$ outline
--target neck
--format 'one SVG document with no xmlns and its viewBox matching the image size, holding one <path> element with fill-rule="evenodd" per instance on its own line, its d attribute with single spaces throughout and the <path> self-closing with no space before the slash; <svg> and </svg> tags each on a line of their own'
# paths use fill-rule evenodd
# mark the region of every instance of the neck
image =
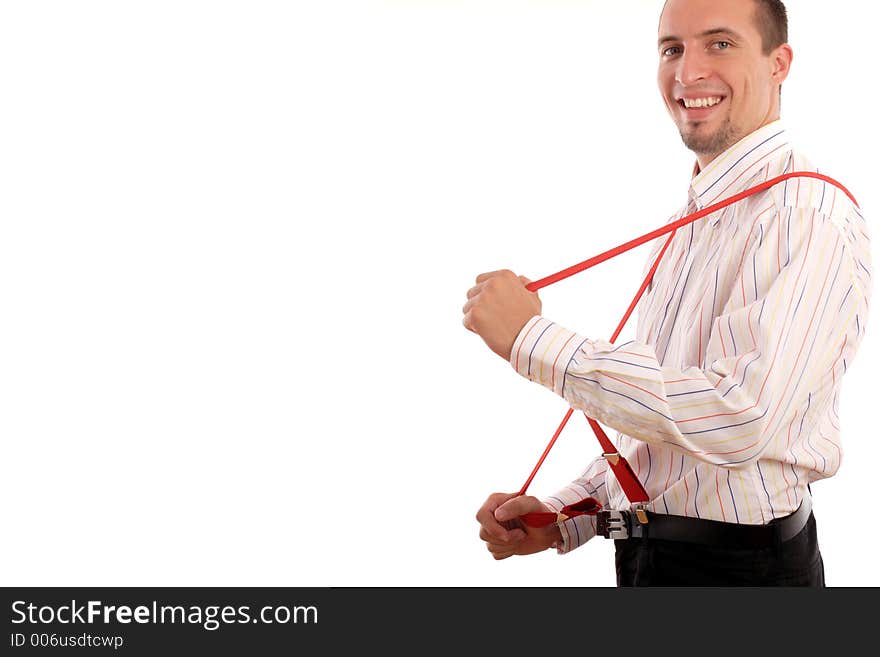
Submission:
<svg viewBox="0 0 880 657">
<path fill-rule="evenodd" d="M 714 159 L 743 139 L 771 123 L 780 119 L 780 114 L 778 108 L 772 108 L 761 124 L 746 134 L 740 136 L 720 151 L 712 153 L 699 153 L 695 152 L 698 167 L 700 171 L 704 170 Z"/>
<path fill-rule="evenodd" d="M 714 160 L 720 153 L 711 154 L 707 154 L 697 153 L 696 156 L 697 162 L 696 173 L 698 173 L 706 168 L 706 166 Z"/>
</svg>

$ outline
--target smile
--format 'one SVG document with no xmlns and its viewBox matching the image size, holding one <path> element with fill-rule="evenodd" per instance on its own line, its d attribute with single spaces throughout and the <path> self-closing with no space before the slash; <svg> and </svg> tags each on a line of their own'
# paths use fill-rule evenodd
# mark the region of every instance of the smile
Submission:
<svg viewBox="0 0 880 657">
<path fill-rule="evenodd" d="M 679 104 L 687 109 L 696 109 L 712 107 L 722 102 L 723 98 L 722 96 L 707 96 L 709 97 L 697 98 L 687 98 L 679 99 Z"/>
</svg>

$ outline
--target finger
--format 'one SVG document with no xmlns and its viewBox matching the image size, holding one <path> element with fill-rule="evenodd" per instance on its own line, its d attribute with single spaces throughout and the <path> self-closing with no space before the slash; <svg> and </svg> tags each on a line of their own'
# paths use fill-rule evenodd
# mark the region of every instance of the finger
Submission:
<svg viewBox="0 0 880 657">
<path fill-rule="evenodd" d="M 550 510 L 545 505 L 536 498 L 531 496 L 520 496 L 509 500 L 500 505 L 495 509 L 494 514 L 495 519 L 499 523 L 515 519 L 527 513 Z"/>
<path fill-rule="evenodd" d="M 519 276 L 520 281 L 531 293 L 538 297 L 538 290 L 532 290 L 527 287 L 534 282 L 527 277 L 523 276 Z"/>
<path fill-rule="evenodd" d="M 476 332 L 473 326 L 472 317 L 470 311 L 463 316 L 462 322 L 465 328 L 470 331 L 476 333 Z"/>
<path fill-rule="evenodd" d="M 510 532 L 495 520 L 491 511 L 484 514 L 478 514 L 478 520 L 481 526 L 479 535 L 481 539 L 487 542 L 507 544 L 510 540 Z"/>
<path fill-rule="evenodd" d="M 501 543 L 494 541 L 486 541 L 486 546 L 488 550 L 494 554 L 499 553 L 514 553 L 517 551 L 520 541 L 513 543 Z"/>
<path fill-rule="evenodd" d="M 516 528 L 508 531 L 509 540 L 509 544 L 514 545 L 519 543 L 523 541 L 527 537 L 527 533 L 523 529 Z"/>
<path fill-rule="evenodd" d="M 494 545 L 497 546 L 505 545 L 506 541 L 488 532 L 485 527 L 481 527 L 479 534 L 479 538 L 490 546 Z"/>
<path fill-rule="evenodd" d="M 482 284 L 478 284 L 469 289 L 466 296 L 470 299 L 480 293 L 483 289 L 484 285 Z"/>
<path fill-rule="evenodd" d="M 514 555 L 516 553 L 510 550 L 500 551 L 495 551 L 489 550 L 495 560 L 502 560 Z"/>
<path fill-rule="evenodd" d="M 479 533 L 479 538 L 488 544 L 500 547 L 509 547 L 518 543 L 525 539 L 528 535 L 521 529 L 514 529 L 507 532 L 507 540 L 500 539 L 491 534 L 483 526 Z"/>
<path fill-rule="evenodd" d="M 489 549 L 490 552 L 495 560 L 502 560 L 514 555 L 515 551 L 510 549 L 498 550 L 493 550 Z"/>
<path fill-rule="evenodd" d="M 490 537 L 494 538 L 496 542 L 507 542 L 511 539 L 508 530 L 497 521 L 494 514 L 495 510 L 501 505 L 517 495 L 515 494 L 495 493 L 487 499 L 476 513 L 476 519 L 481 526 L 480 537 L 487 541 Z"/>
<path fill-rule="evenodd" d="M 477 297 L 469 299 L 463 307 L 462 312 L 466 315 L 477 302 Z"/>
<path fill-rule="evenodd" d="M 489 272 L 478 275 L 476 279 L 476 283 L 479 284 L 484 282 L 490 279 L 501 275 L 508 274 L 513 274 L 508 270 L 496 270 L 498 271 Z"/>
</svg>

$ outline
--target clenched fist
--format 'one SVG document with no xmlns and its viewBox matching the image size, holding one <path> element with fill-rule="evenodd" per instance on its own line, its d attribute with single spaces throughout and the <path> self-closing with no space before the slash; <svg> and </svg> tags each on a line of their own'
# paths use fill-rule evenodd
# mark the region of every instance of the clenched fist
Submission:
<svg viewBox="0 0 880 657">
<path fill-rule="evenodd" d="M 543 551 L 556 545 L 561 539 L 561 532 L 556 524 L 541 528 L 527 527 L 518 517 L 533 512 L 551 512 L 549 508 L 532 496 L 520 496 L 516 493 L 493 493 L 486 500 L 476 514 L 476 518 L 480 525 L 479 537 L 487 544 L 487 548 L 497 561 L 515 555 L 527 555 Z"/>
<path fill-rule="evenodd" d="M 467 292 L 467 302 L 463 308 L 463 324 L 469 330 L 479 335 L 493 352 L 505 359 L 509 359 L 515 339 L 527 322 L 533 317 L 541 314 L 541 302 L 537 294 L 528 290 L 525 286 L 532 281 L 507 270 L 483 273 L 476 278 L 476 285 Z"/>
</svg>

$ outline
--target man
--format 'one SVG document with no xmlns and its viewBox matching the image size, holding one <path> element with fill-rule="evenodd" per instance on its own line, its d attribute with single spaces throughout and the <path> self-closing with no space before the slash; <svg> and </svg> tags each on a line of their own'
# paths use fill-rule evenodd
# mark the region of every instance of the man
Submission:
<svg viewBox="0 0 880 657">
<path fill-rule="evenodd" d="M 650 499 L 645 509 L 648 522 L 616 542 L 617 585 L 824 585 L 824 571 L 810 504 L 809 483 L 834 475 L 840 464 L 838 405 L 841 380 L 864 334 L 871 286 L 869 244 L 865 221 L 855 205 L 835 186 L 811 179 L 792 179 L 678 230 L 639 306 L 636 340 L 618 346 L 580 336 L 542 317 L 540 299 L 524 287 L 528 280 L 503 270 L 480 275 L 467 294 L 463 324 L 522 374 L 561 395 L 572 407 L 618 431 L 617 451 L 633 465 Z M 783 173 L 817 169 L 790 145 L 780 118 L 781 88 L 792 63 L 785 6 L 777 0 L 668 0 L 660 16 L 658 83 L 664 102 L 685 144 L 697 157 L 687 203 L 675 220 Z M 518 519 L 527 512 L 559 512 L 563 506 L 593 496 L 608 510 L 633 510 L 618 482 L 600 457 L 574 482 L 545 501 L 501 492 L 491 495 L 477 513 L 481 537 L 496 560 L 554 548 L 565 554 L 597 535 L 596 517 L 580 515 L 536 530 Z M 652 263 L 666 237 L 656 241 L 648 264 Z"/>
</svg>

